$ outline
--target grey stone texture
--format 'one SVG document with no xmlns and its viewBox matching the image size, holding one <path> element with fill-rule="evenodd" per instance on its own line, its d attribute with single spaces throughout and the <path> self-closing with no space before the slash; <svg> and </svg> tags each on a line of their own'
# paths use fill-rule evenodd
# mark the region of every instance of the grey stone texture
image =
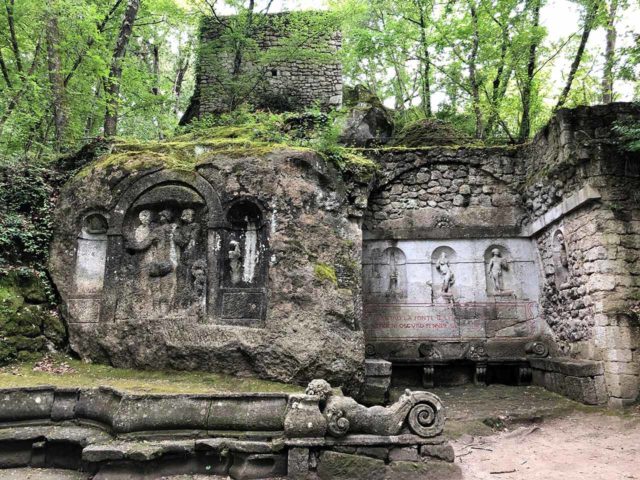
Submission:
<svg viewBox="0 0 640 480">
<path fill-rule="evenodd" d="M 308 409 L 294 405 L 302 400 L 301 395 L 268 394 L 166 395 L 134 395 L 107 388 L 89 389 L 42 388 L 0 389 L 0 466 L 5 468 L 30 466 L 55 467 L 87 471 L 102 479 L 151 478 L 182 474 L 201 474 L 227 476 L 236 480 L 263 478 L 394 478 L 396 468 L 423 471 L 424 451 L 446 451 L 450 445 L 440 431 L 427 437 L 404 433 L 412 428 L 413 416 L 425 415 L 420 398 L 437 403 L 437 397 L 420 391 L 389 408 L 376 407 L 347 412 L 343 417 L 352 420 L 354 433 L 344 436 L 335 436 L 330 432 L 308 430 L 307 425 L 320 415 L 321 396 L 307 395 Z M 391 417 L 397 425 L 389 435 L 377 435 L 364 430 L 363 425 L 368 424 L 371 431 Z M 52 423 L 59 408 L 58 401 L 71 406 L 65 423 Z M 337 395 L 326 406 L 325 413 L 347 403 L 335 403 L 338 398 L 354 401 Z M 444 463 L 431 454 L 429 469 L 439 471 Z M 444 421 L 444 413 L 440 411 L 435 415 Z"/>
<path fill-rule="evenodd" d="M 256 77 L 250 81 L 257 84 L 256 88 L 251 90 L 251 97 L 247 99 L 259 106 L 280 100 L 286 103 L 288 107 L 301 108 L 308 107 L 316 103 L 324 107 L 339 107 L 342 103 L 342 66 L 336 57 L 342 43 L 341 32 L 326 32 L 326 37 L 316 38 L 311 42 L 304 42 L 305 48 L 313 51 L 318 58 L 314 60 L 302 58 L 276 62 L 270 65 L 255 66 L 245 60 L 244 69 L 250 71 Z M 200 33 L 200 44 L 198 60 L 196 67 L 196 92 L 193 101 L 198 107 L 197 116 L 228 110 L 225 100 L 226 95 L 220 85 L 225 83 L 233 67 L 233 58 L 226 58 L 230 53 L 224 53 L 220 40 L 221 28 L 216 20 L 209 18 L 203 18 Z M 287 13 L 269 14 L 265 20 L 258 19 L 253 39 L 257 44 L 258 51 L 268 52 L 283 45 L 283 41 L 290 36 L 286 19 Z M 323 15 L 319 11 L 312 15 Z"/>
<path fill-rule="evenodd" d="M 55 238 L 52 245 L 50 270 L 61 296 L 72 347 L 85 360 L 106 362 L 119 367 L 206 370 L 303 383 L 321 375 L 338 386 L 357 391 L 363 381 L 364 345 L 360 322 L 359 260 L 361 255 L 360 207 L 353 203 L 355 183 L 346 183 L 335 168 L 315 154 L 297 151 L 276 151 L 261 157 L 219 157 L 199 165 L 196 172 L 184 173 L 160 169 L 132 170 L 125 168 L 95 169 L 72 179 L 63 189 L 56 213 Z M 109 227 L 102 241 L 106 256 L 84 255 L 86 216 L 100 214 Z M 319 266 L 341 272 L 337 283 L 317 274 Z"/>
<path fill-rule="evenodd" d="M 442 365 L 448 360 L 470 359 L 477 361 L 512 359 L 527 364 L 532 353 L 525 346 L 533 340 L 543 345 L 540 351 L 569 364 L 574 359 L 602 362 L 604 373 L 587 378 L 554 371 L 548 374 L 534 373 L 534 377 L 558 392 L 557 375 L 565 375 L 568 395 L 592 403 L 626 404 L 637 398 L 640 387 L 640 329 L 637 312 L 640 293 L 638 265 L 638 193 L 640 185 L 639 155 L 624 150 L 613 128 L 616 122 L 640 119 L 640 107 L 631 103 L 561 110 L 530 144 L 516 148 L 438 147 L 409 150 L 381 150 L 375 155 L 382 168 L 371 193 L 363 227 L 364 249 L 364 323 L 368 357 Z M 509 302 L 531 302 L 533 317 L 526 313 L 531 328 L 521 329 L 514 323 L 509 324 Z M 488 242 L 506 249 L 498 254 L 509 268 L 490 269 L 491 258 L 480 245 Z M 475 290 L 474 303 L 495 299 L 496 309 L 469 312 L 463 309 Z M 515 259 L 530 269 L 515 269 L 508 251 L 518 244 L 527 245 Z M 478 320 L 476 331 L 466 328 L 470 315 Z M 375 322 L 367 317 L 367 310 L 374 311 Z M 468 271 L 475 261 L 479 272 Z M 474 345 L 471 335 L 476 335 L 479 345 Z M 462 265 L 456 264 L 463 252 Z"/>
</svg>

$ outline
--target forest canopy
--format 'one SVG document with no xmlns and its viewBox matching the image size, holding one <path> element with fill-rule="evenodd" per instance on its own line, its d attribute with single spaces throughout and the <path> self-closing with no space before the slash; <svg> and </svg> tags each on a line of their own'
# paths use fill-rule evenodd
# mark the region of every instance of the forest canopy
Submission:
<svg viewBox="0 0 640 480">
<path fill-rule="evenodd" d="M 477 141 L 519 143 L 528 141 L 557 108 L 586 104 L 608 103 L 623 98 L 637 101 L 640 96 L 640 2 L 636 0 L 361 0 L 329 0 L 324 6 L 343 34 L 342 58 L 346 86 L 364 85 L 390 108 L 398 125 L 431 118 L 446 121 Z M 162 139 L 175 134 L 193 92 L 200 20 L 203 15 L 222 20 L 232 13 L 239 18 L 230 34 L 237 53 L 250 46 L 251 24 L 258 17 L 276 10 L 273 1 L 235 0 L 71 0 L 0 0 L 0 158 L 47 158 L 76 149 L 96 137 L 130 137 L 143 140 Z M 575 15 L 564 22 L 571 27 L 567 35 L 550 35 L 542 17 L 560 1 L 570 5 Z M 326 28 L 324 21 L 304 28 Z"/>
</svg>

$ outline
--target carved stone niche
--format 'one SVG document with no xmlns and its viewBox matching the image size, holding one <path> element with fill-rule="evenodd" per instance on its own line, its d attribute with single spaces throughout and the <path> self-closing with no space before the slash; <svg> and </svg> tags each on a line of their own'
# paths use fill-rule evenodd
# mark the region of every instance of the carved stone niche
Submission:
<svg viewBox="0 0 640 480">
<path fill-rule="evenodd" d="M 433 251 L 431 256 L 432 278 L 432 283 L 431 281 L 433 301 L 436 303 L 442 302 L 447 303 L 451 302 L 455 297 L 455 288 L 456 280 L 455 269 L 456 253 L 451 247 L 445 246 L 440 246 Z"/>
<path fill-rule="evenodd" d="M 557 230 L 553 235 L 552 240 L 552 250 L 554 269 L 554 277 L 556 288 L 560 288 L 562 284 L 567 282 L 569 275 L 569 265 L 566 245 L 564 235 L 561 230 Z"/>
<path fill-rule="evenodd" d="M 406 257 L 403 251 L 397 247 L 389 247 L 385 249 L 377 248 L 373 248 L 370 252 L 363 268 L 363 281 L 366 300 L 375 303 L 396 302 L 406 298 L 408 290 L 406 264 Z"/>
<path fill-rule="evenodd" d="M 101 213 L 93 212 L 83 216 L 81 229 L 77 239 L 77 245 L 74 280 L 75 286 L 75 292 L 77 296 L 99 295 L 103 288 L 107 249 L 107 238 L 108 222 L 106 216 Z"/>
<path fill-rule="evenodd" d="M 515 296 L 514 289 L 515 286 L 513 274 L 513 270 L 508 249 L 501 245 L 491 245 L 485 252 L 484 256 L 486 287 L 487 295 L 495 297 L 509 297 L 513 298 Z"/>
<path fill-rule="evenodd" d="M 266 316 L 266 288 L 268 273 L 269 252 L 268 239 L 268 229 L 265 223 L 263 210 L 257 201 L 249 198 L 242 198 L 233 201 L 227 208 L 225 217 L 226 225 L 221 248 L 222 274 L 222 282 L 220 300 L 220 323 L 234 325 L 258 327 L 262 325 Z"/>
<path fill-rule="evenodd" d="M 118 302 L 116 318 L 129 318 L 204 317 L 206 313 L 206 299 L 208 271 L 206 250 L 206 230 L 205 221 L 207 210 L 204 200 L 194 189 L 186 185 L 168 184 L 154 187 L 142 194 L 130 207 L 125 216 L 123 228 L 123 247 L 120 284 L 123 301 Z"/>
<path fill-rule="evenodd" d="M 217 229 L 222 217 L 219 198 L 209 183 L 198 175 L 179 172 L 159 171 L 139 178 L 120 194 L 118 202 L 111 211 L 104 285 L 100 315 L 100 322 L 125 321 L 135 323 L 164 319 L 200 322 L 210 319 L 214 314 L 215 299 L 218 289 L 215 244 Z"/>
</svg>

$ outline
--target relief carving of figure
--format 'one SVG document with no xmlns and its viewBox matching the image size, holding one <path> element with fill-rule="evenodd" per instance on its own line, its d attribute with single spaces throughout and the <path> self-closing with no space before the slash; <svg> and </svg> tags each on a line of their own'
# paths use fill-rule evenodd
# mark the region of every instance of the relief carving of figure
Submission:
<svg viewBox="0 0 640 480">
<path fill-rule="evenodd" d="M 194 273 L 193 270 L 198 254 L 197 249 L 198 239 L 200 231 L 200 225 L 194 222 L 194 211 L 191 209 L 186 209 L 182 211 L 179 223 L 176 227 L 173 236 L 173 241 L 177 249 L 177 264 L 176 271 L 178 296 L 177 301 L 180 307 L 187 307 L 192 303 L 194 295 L 191 294 L 191 277 Z M 201 298 L 197 294 L 195 298 Z"/>
<path fill-rule="evenodd" d="M 504 290 L 503 271 L 508 270 L 508 265 L 506 260 L 502 257 L 499 249 L 495 248 L 492 251 L 492 256 L 488 264 L 488 273 L 493 285 L 495 292 L 503 292 Z"/>
<path fill-rule="evenodd" d="M 194 295 L 198 304 L 198 314 L 203 317 L 206 303 L 207 270 L 206 263 L 204 260 L 200 259 L 195 262 L 191 268 L 191 273 L 193 284 Z"/>
<path fill-rule="evenodd" d="M 242 254 L 239 243 L 233 239 L 230 243 L 230 249 L 228 253 L 229 265 L 230 265 L 231 283 L 235 285 L 241 282 L 242 276 Z"/>
<path fill-rule="evenodd" d="M 171 223 L 172 217 L 172 213 L 168 210 L 164 210 L 159 213 L 159 223 L 152 231 L 151 236 L 155 245 L 155 252 L 154 257 L 149 269 L 149 275 L 152 279 L 151 292 L 153 300 L 153 311 L 161 315 L 166 315 L 173 304 L 176 288 L 176 278 L 175 269 L 177 265 L 177 253 L 175 244 L 173 238 L 176 225 Z"/>
<path fill-rule="evenodd" d="M 442 252 L 436 263 L 436 269 L 440 274 L 442 278 L 441 289 L 442 293 L 449 293 L 450 289 L 453 285 L 455 281 L 455 277 L 453 272 L 450 267 L 448 258 L 445 252 Z"/>
<path fill-rule="evenodd" d="M 399 275 L 397 270 L 394 266 L 394 268 L 391 272 L 389 279 L 389 285 L 388 292 L 391 294 L 395 294 L 398 290 L 398 279 Z"/>
</svg>

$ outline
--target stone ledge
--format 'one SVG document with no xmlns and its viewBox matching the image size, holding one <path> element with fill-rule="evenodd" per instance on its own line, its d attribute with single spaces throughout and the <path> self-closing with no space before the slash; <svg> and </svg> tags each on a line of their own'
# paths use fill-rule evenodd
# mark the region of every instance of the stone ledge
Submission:
<svg viewBox="0 0 640 480">
<path fill-rule="evenodd" d="M 601 199 L 600 193 L 590 185 L 586 186 L 569 196 L 564 200 L 550 209 L 541 217 L 530 224 L 523 227 L 522 231 L 525 236 L 529 237 L 533 236 L 551 224 L 555 222 L 570 212 L 590 202 Z"/>
<path fill-rule="evenodd" d="M 548 372 L 556 372 L 571 376 L 580 377 L 591 377 L 604 374 L 604 364 L 601 362 L 586 360 L 574 359 L 559 357 L 561 358 L 533 358 L 529 359 L 532 368 Z"/>
</svg>

